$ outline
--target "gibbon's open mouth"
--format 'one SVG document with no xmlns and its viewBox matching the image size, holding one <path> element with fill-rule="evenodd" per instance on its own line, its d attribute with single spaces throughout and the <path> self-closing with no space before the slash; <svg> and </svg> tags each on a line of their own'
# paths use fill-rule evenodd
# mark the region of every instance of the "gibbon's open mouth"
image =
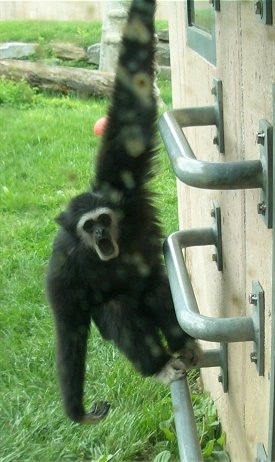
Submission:
<svg viewBox="0 0 275 462">
<path fill-rule="evenodd" d="M 103 238 L 97 241 L 97 245 L 101 253 L 107 257 L 113 255 L 115 252 L 115 248 L 112 241 L 111 240 L 106 238 Z"/>
</svg>

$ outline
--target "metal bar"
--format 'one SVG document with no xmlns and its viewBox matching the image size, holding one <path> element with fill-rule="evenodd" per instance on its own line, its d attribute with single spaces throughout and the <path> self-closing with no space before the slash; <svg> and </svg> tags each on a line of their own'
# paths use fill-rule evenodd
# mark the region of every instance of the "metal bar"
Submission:
<svg viewBox="0 0 275 462">
<path fill-rule="evenodd" d="M 215 106 L 189 108 L 179 109 L 164 113 L 161 117 L 159 123 L 160 131 L 176 176 L 183 182 L 188 185 L 204 189 L 222 190 L 229 189 L 238 189 L 259 188 L 263 188 L 263 167 L 260 160 L 250 160 L 234 162 L 213 162 L 201 161 L 197 159 L 184 134 L 181 128 L 206 125 L 217 125 L 217 110 Z"/>
<path fill-rule="evenodd" d="M 214 318 L 205 316 L 200 314 L 195 296 L 183 256 L 182 249 L 191 246 L 208 245 L 215 244 L 215 234 L 212 228 L 202 229 L 195 229 L 181 231 L 174 233 L 168 237 L 164 244 L 164 255 L 173 299 L 176 313 L 179 324 L 188 334 L 195 338 L 208 341 L 217 342 L 229 342 L 252 341 L 256 339 L 253 319 L 249 317 Z"/>
<path fill-rule="evenodd" d="M 269 417 L 268 452 L 268 462 L 272 462 L 275 461 L 275 286 L 274 288 L 275 280 L 275 250 L 274 246 L 275 238 L 275 230 L 273 225 L 273 245 L 272 268 L 272 309 L 271 342 L 271 357 L 270 362 L 271 366 L 270 377 L 270 387 L 269 410 Z M 275 84 L 273 84 L 273 118 L 274 122 L 273 124 L 275 127 Z M 275 135 L 273 138 L 273 150 L 275 154 Z M 273 163 L 273 180 L 275 177 L 275 163 Z M 273 218 L 275 215 L 275 200 L 273 203 Z"/>
<path fill-rule="evenodd" d="M 174 411 L 174 416 L 177 435 L 180 458 L 180 462 L 203 462 L 203 460 L 196 426 L 195 419 L 187 378 L 187 377 L 177 381 L 171 383 L 170 387 Z"/>
<path fill-rule="evenodd" d="M 261 215 L 268 228 L 272 228 L 273 222 L 273 128 L 269 122 L 262 118 L 259 122 L 259 131 L 256 138 L 258 144 L 260 148 L 260 157 L 263 167 L 264 176 L 263 174 L 264 183 L 260 196 L 260 202 L 258 205 L 258 211 Z"/>
<path fill-rule="evenodd" d="M 223 353 L 221 348 L 217 349 L 214 349 L 204 350 L 202 358 L 199 364 L 196 366 L 198 369 L 203 368 L 218 367 L 222 367 L 223 365 Z"/>
</svg>

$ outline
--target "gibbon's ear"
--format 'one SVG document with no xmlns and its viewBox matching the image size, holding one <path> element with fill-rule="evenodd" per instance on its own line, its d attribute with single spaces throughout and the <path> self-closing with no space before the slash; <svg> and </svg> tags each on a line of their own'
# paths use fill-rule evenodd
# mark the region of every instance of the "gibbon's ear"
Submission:
<svg viewBox="0 0 275 462">
<path fill-rule="evenodd" d="M 56 218 L 55 216 L 55 221 L 62 227 L 67 230 L 70 231 L 73 229 L 73 223 L 71 219 L 70 218 L 70 214 L 66 211 L 62 211 Z"/>
</svg>

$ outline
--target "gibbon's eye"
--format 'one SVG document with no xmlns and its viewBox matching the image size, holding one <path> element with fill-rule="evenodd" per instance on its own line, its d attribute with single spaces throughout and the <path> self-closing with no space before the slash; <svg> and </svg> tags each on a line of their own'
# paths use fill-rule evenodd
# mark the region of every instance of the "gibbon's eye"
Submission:
<svg viewBox="0 0 275 462">
<path fill-rule="evenodd" d="M 97 221 L 99 224 L 105 227 L 107 227 L 111 225 L 111 216 L 108 214 L 104 213 L 104 214 L 99 215 Z"/>
<path fill-rule="evenodd" d="M 87 219 L 83 225 L 83 230 L 88 233 L 91 233 L 93 230 L 94 224 L 94 220 L 92 219 L 88 219 L 88 221 Z"/>
</svg>

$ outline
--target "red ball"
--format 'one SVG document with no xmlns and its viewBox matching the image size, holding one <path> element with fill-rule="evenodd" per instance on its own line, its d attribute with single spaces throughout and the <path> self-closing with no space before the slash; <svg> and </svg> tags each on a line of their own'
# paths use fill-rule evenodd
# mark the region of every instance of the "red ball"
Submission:
<svg viewBox="0 0 275 462">
<path fill-rule="evenodd" d="M 103 117 L 98 120 L 97 121 L 94 126 L 93 131 L 96 137 L 97 136 L 101 136 L 103 135 L 106 128 L 107 122 L 107 116 Z"/>
</svg>

